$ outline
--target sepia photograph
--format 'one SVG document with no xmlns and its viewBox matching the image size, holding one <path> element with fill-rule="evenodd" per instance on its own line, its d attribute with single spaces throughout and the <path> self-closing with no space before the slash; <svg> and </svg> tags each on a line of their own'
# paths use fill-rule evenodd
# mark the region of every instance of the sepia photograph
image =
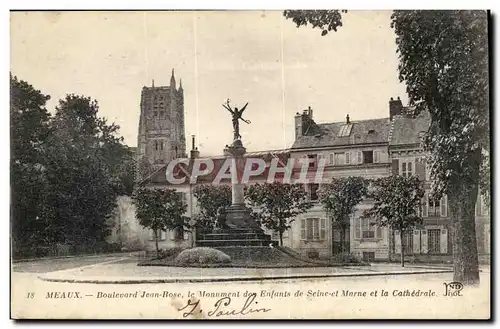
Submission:
<svg viewBox="0 0 500 329">
<path fill-rule="evenodd" d="M 340 320 L 491 320 L 491 229 L 490 122 L 491 14 L 488 10 L 296 10 L 248 10 L 10 11 L 10 187 L 10 318 L 17 320 L 101 319 L 244 320 L 269 319 L 291 320 L 317 319 Z"/>
</svg>

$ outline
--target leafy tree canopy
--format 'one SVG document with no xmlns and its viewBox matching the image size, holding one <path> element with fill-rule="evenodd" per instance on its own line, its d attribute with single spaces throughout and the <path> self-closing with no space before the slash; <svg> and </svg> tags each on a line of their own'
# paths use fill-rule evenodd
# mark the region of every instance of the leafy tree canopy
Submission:
<svg viewBox="0 0 500 329">
<path fill-rule="evenodd" d="M 285 184 L 279 182 L 256 184 L 249 186 L 246 193 L 246 197 L 250 202 L 252 206 L 261 208 L 257 215 L 266 228 L 276 231 L 280 234 L 280 244 L 283 245 L 282 234 L 291 227 L 290 225 L 294 220 L 296 216 L 305 212 L 312 207 L 312 203 L 307 200 L 305 191 L 303 185 L 297 184 Z"/>
<path fill-rule="evenodd" d="M 408 177 L 396 175 L 377 179 L 372 181 L 372 190 L 368 194 L 374 203 L 372 208 L 366 210 L 363 214 L 363 218 L 369 218 L 376 219 L 377 225 L 390 227 L 395 230 L 406 230 L 422 222 L 419 211 L 425 191 L 422 183 L 416 175 Z"/>
</svg>

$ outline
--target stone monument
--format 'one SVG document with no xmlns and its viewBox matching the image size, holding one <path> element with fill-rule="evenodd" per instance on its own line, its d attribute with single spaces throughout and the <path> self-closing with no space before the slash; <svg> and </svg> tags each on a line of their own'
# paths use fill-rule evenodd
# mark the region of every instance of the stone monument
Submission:
<svg viewBox="0 0 500 329">
<path fill-rule="evenodd" d="M 260 229 L 259 224 L 250 218 L 251 209 L 246 208 L 244 196 L 244 184 L 242 184 L 241 180 L 245 162 L 243 157 L 246 152 L 246 150 L 241 140 L 241 136 L 239 133 L 239 122 L 240 120 L 250 125 L 250 121 L 243 119 L 242 115 L 248 105 L 248 101 L 240 110 L 235 106 L 234 110 L 230 107 L 229 98 L 226 103 L 222 105 L 232 114 L 233 132 L 233 141 L 231 145 L 227 146 L 224 150 L 224 154 L 232 163 L 231 167 L 232 169 L 232 204 L 226 211 L 226 220 L 225 225 L 231 229 L 242 228 Z"/>
<path fill-rule="evenodd" d="M 242 115 L 248 104 L 247 102 L 240 110 L 236 107 L 232 109 L 228 100 L 223 106 L 232 114 L 233 132 L 233 142 L 224 149 L 224 154 L 228 160 L 232 161 L 231 170 L 232 180 L 232 204 L 226 211 L 226 218 L 224 227 L 214 232 L 201 234 L 196 243 L 200 246 L 220 247 L 243 246 L 269 246 L 271 242 L 270 236 L 264 233 L 259 223 L 251 217 L 251 210 L 245 205 L 244 190 L 244 185 L 242 181 L 242 174 L 244 169 L 245 161 L 244 154 L 247 152 L 241 140 L 241 136 L 239 132 L 239 122 L 240 120 L 248 124 L 252 123 L 248 120 L 245 120 Z"/>
</svg>

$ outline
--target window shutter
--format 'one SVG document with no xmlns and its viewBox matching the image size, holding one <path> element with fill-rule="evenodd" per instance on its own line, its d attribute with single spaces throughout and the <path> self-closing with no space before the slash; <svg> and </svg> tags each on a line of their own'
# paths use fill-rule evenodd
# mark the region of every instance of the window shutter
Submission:
<svg viewBox="0 0 500 329">
<path fill-rule="evenodd" d="M 430 181 L 430 167 L 428 163 L 426 161 L 425 168 L 425 179 L 426 181 Z"/>
<path fill-rule="evenodd" d="M 148 237 L 149 241 L 154 241 L 155 237 L 154 234 L 154 230 L 150 229 L 149 231 L 148 229 Z"/>
<path fill-rule="evenodd" d="M 392 162 L 392 175 L 398 175 L 399 173 L 399 160 L 397 159 L 393 159 Z"/>
<path fill-rule="evenodd" d="M 415 164 L 415 172 L 417 176 L 418 176 L 420 180 L 425 180 L 426 175 L 425 172 L 426 172 L 425 167 L 425 163 L 421 160 L 417 158 Z"/>
<path fill-rule="evenodd" d="M 345 164 L 348 165 L 349 165 L 351 161 L 350 156 L 351 155 L 350 152 L 346 152 L 345 155 Z"/>
<path fill-rule="evenodd" d="M 401 241 L 400 232 L 399 230 L 395 230 L 394 232 L 395 242 L 395 253 L 397 254 L 401 254 Z"/>
<path fill-rule="evenodd" d="M 329 163 L 332 165 L 334 165 L 334 153 L 330 153 L 329 156 Z"/>
<path fill-rule="evenodd" d="M 420 253 L 420 230 L 413 230 L 413 252 L 416 254 Z"/>
<path fill-rule="evenodd" d="M 188 234 L 188 233 L 185 229 L 183 232 L 183 238 L 184 240 L 188 240 L 189 239 Z"/>
<path fill-rule="evenodd" d="M 440 213 L 441 217 L 447 217 L 447 196 L 445 195 L 442 196 L 440 203 Z"/>
<path fill-rule="evenodd" d="M 160 241 L 164 241 L 166 238 L 166 232 L 164 230 L 160 230 L 159 233 L 159 239 Z"/>
<path fill-rule="evenodd" d="M 305 219 L 301 219 L 301 240 L 306 240 L 306 223 Z"/>
<path fill-rule="evenodd" d="M 443 255 L 444 254 L 448 253 L 448 230 L 446 229 L 441 229 L 440 247 L 440 251 Z"/>
<path fill-rule="evenodd" d="M 424 196 L 422 204 L 422 217 L 428 217 L 428 197 L 427 192 Z"/>
<path fill-rule="evenodd" d="M 362 164 L 363 162 L 362 152 L 361 151 L 357 151 L 357 162 L 358 164 Z"/>
<path fill-rule="evenodd" d="M 355 225 L 355 239 L 360 239 L 361 237 L 361 220 L 362 219 L 358 218 L 354 220 Z"/>
<path fill-rule="evenodd" d="M 426 254 L 428 253 L 428 237 L 427 230 L 421 230 L 421 253 Z"/>
<path fill-rule="evenodd" d="M 377 225 L 376 227 L 375 234 L 376 236 L 375 237 L 379 239 L 382 239 L 382 229 L 381 227 Z"/>
<path fill-rule="evenodd" d="M 321 219 L 320 234 L 320 239 L 323 240 L 326 238 L 326 219 L 324 218 Z"/>
</svg>

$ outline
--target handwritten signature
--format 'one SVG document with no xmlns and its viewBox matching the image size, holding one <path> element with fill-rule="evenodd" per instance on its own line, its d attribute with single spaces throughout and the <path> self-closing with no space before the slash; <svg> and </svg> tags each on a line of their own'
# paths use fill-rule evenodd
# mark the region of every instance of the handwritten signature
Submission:
<svg viewBox="0 0 500 329">
<path fill-rule="evenodd" d="M 243 305 L 239 308 L 232 305 L 232 301 L 231 297 L 225 297 L 221 298 L 214 303 L 213 308 L 206 313 L 209 317 L 213 316 L 217 317 L 221 316 L 234 315 L 245 315 L 253 313 L 263 313 L 271 311 L 271 309 L 265 308 L 251 308 L 251 306 L 259 303 L 255 299 L 257 294 L 253 293 L 248 296 Z M 193 300 L 189 299 L 186 305 L 178 310 L 179 311 L 187 310 L 181 314 L 185 318 L 191 315 L 196 315 L 203 312 L 199 304 L 201 302 L 198 300 Z"/>
</svg>

